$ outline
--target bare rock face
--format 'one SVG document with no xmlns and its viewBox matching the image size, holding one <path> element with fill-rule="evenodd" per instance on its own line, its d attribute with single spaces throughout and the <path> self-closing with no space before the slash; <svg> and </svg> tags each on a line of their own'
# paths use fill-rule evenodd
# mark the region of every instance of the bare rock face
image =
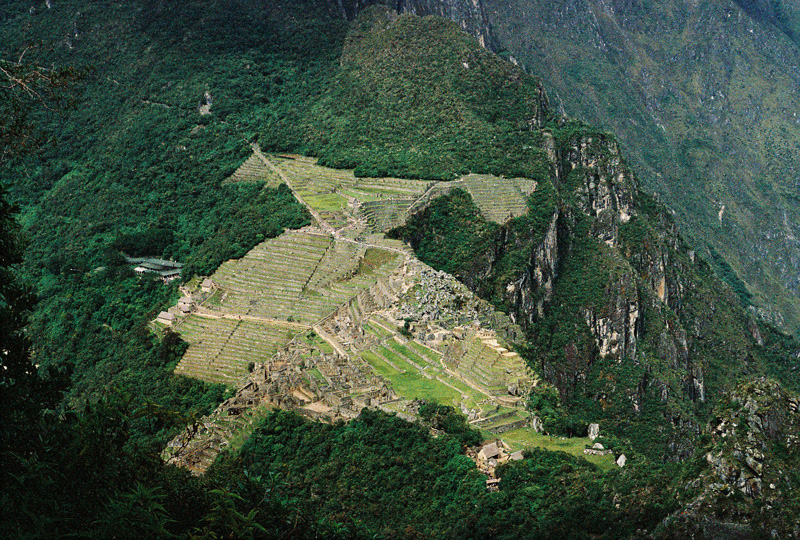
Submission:
<svg viewBox="0 0 800 540">
<path fill-rule="evenodd" d="M 420 16 L 434 15 L 454 21 L 467 33 L 473 35 L 483 47 L 492 50 L 496 50 L 496 41 L 493 37 L 482 3 L 474 0 L 394 0 L 395 8 L 399 13 L 411 13 Z"/>
<path fill-rule="evenodd" d="M 748 525 L 757 515 L 760 526 L 767 530 L 775 530 L 771 537 L 780 538 L 794 537 L 796 524 L 785 522 L 779 509 L 788 494 L 796 489 L 792 472 L 800 453 L 800 399 L 784 389 L 776 381 L 760 378 L 740 386 L 731 393 L 729 403 L 721 405 L 708 427 L 712 439 L 705 456 L 706 469 L 689 489 L 702 488 L 697 497 L 665 521 L 666 529 L 674 537 L 684 533 L 698 523 L 706 523 L 710 528 L 720 527 L 724 530 L 745 530 L 752 534 Z M 723 524 L 713 512 L 719 508 L 726 508 Z"/>
<path fill-rule="evenodd" d="M 608 296 L 608 302 L 601 314 L 592 309 L 584 310 L 584 316 L 591 333 L 594 337 L 601 357 L 612 356 L 619 361 L 623 358 L 628 357 L 633 358 L 636 354 L 636 346 L 641 326 L 641 310 L 638 286 L 635 277 L 632 273 L 627 273 L 620 276 L 610 287 L 615 293 Z"/>
<path fill-rule="evenodd" d="M 592 235 L 614 248 L 618 244 L 620 223 L 628 223 L 633 213 L 633 203 L 636 193 L 637 185 L 632 173 L 623 165 L 617 144 L 613 141 L 591 136 L 581 136 L 571 140 L 561 151 L 558 175 L 560 184 L 576 193 L 580 211 L 593 219 Z"/>
<path fill-rule="evenodd" d="M 595 423 L 593 423 L 589 425 L 588 430 L 588 437 L 592 440 L 593 440 L 597 439 L 600 435 L 600 428 L 599 424 Z"/>
<path fill-rule="evenodd" d="M 515 308 L 515 315 L 524 323 L 530 324 L 544 317 L 546 307 L 552 301 L 555 284 L 560 266 L 563 238 L 559 239 L 559 231 L 563 232 L 563 226 L 560 228 L 560 212 L 556 208 L 542 243 L 533 249 L 527 269 L 517 280 L 506 287 L 506 297 L 509 304 Z"/>
</svg>

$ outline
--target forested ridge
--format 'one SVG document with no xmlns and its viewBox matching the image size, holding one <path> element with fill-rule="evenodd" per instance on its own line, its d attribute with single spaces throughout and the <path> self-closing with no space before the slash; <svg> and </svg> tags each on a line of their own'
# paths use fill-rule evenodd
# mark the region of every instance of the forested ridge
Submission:
<svg viewBox="0 0 800 540">
<path fill-rule="evenodd" d="M 292 1 L 91 2 L 67 0 L 50 4 L 11 2 L 0 16 L 0 63 L 24 72 L 46 64 L 62 75 L 66 101 L 0 94 L 20 123 L 0 126 L 4 142 L 25 133 L 26 145 L 6 145 L 0 166 L 3 191 L 0 207 L 0 346 L 3 352 L 0 521 L 8 538 L 680 538 L 691 532 L 706 538 L 744 526 L 746 533 L 792 535 L 800 517 L 796 480 L 797 449 L 767 427 L 748 424 L 724 441 L 716 429 L 744 407 L 729 391 L 758 377 L 774 377 L 790 390 L 773 396 L 783 404 L 798 390 L 794 340 L 747 314 L 747 293 L 733 271 L 718 277 L 681 238 L 665 208 L 636 188 L 635 215 L 617 228 L 615 248 L 595 238 L 607 223 L 584 215 L 591 166 L 570 168 L 572 146 L 593 152 L 596 163 L 614 162 L 626 176 L 624 160 L 615 161 L 613 136 L 554 114 L 538 80 L 480 47 L 449 21 L 396 14 L 383 5 L 362 11 L 364 2 Z M 605 472 L 579 457 L 537 449 L 499 468 L 500 490 L 493 493 L 464 451 L 483 438 L 454 408 L 423 403 L 417 423 L 367 408 L 351 423 L 322 424 L 282 410 L 269 414 L 239 452 L 225 452 L 202 478 L 163 464 L 159 455 L 169 438 L 220 403 L 231 390 L 172 374 L 187 345 L 171 331 L 157 337 L 147 323 L 178 297 L 178 284 L 134 275 L 123 254 L 170 258 L 184 263 L 183 279 L 212 273 L 224 260 L 242 257 L 257 243 L 312 221 L 288 188 L 224 182 L 250 154 L 250 143 L 269 151 L 315 155 L 326 165 L 354 169 L 357 175 L 449 180 L 470 172 L 533 178 L 538 186 L 528 199 L 528 213 L 500 224 L 487 221 L 464 190 L 436 199 L 392 234 L 409 242 L 421 260 L 458 277 L 485 299 L 524 322 L 526 341 L 520 352 L 544 382 L 531 391 L 528 408 L 543 420 L 551 438 L 585 433 L 589 422 L 603 422 L 602 444 L 628 456 L 628 465 Z M 762 428 L 771 436 L 759 447 L 775 467 L 776 496 L 755 499 L 732 487 L 703 506 L 712 475 L 710 451 L 735 463 Z M 645 300 L 640 346 L 631 356 L 603 357 L 584 315 L 589 309 L 603 315 L 625 286 Z M 550 236 L 561 241 L 557 277 L 541 315 L 524 315 L 507 285 L 533 266 L 533 254 Z M 669 280 L 682 290 L 679 303 L 659 303 L 646 273 L 653 252 L 675 254 Z M 693 364 L 679 355 L 682 334 L 687 354 L 705 369 L 697 379 Z M 678 519 L 698 500 L 697 522 Z M 710 394 L 700 399 L 695 380 Z"/>
</svg>

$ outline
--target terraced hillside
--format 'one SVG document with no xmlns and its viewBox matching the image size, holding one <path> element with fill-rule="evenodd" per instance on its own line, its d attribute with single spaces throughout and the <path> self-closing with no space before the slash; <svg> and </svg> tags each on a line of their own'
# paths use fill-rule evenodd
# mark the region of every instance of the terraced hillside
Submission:
<svg viewBox="0 0 800 540">
<path fill-rule="evenodd" d="M 442 361 L 442 353 L 416 340 L 406 340 L 399 335 L 395 326 L 375 313 L 364 325 L 365 333 L 373 338 L 374 342 L 370 348 L 360 352 L 360 357 L 370 364 L 376 372 L 391 381 L 393 388 L 406 399 L 426 399 L 457 407 L 463 406 L 468 410 L 482 410 L 481 404 L 489 401 L 489 395 L 448 374 Z"/>
<path fill-rule="evenodd" d="M 374 268 L 368 265 L 376 258 L 372 255 L 364 257 L 369 246 L 334 237 L 311 227 L 300 231 L 290 231 L 279 237 L 262 243 L 241 259 L 227 262 L 211 277 L 216 289 L 195 311 L 178 322 L 177 329 L 190 346 L 177 368 L 178 372 L 206 380 L 230 384 L 245 374 L 248 364 L 263 362 L 292 339 L 296 333 L 308 329 L 396 268 L 400 258 L 397 252 L 381 250 L 380 264 Z"/>
<path fill-rule="evenodd" d="M 179 325 L 179 333 L 191 345 L 176 369 L 176 373 L 208 381 L 234 385 L 245 371 L 249 362 L 258 363 L 271 356 L 282 346 L 288 342 L 298 330 L 265 321 L 195 315 L 191 315 Z"/>
<path fill-rule="evenodd" d="M 262 183 L 269 187 L 277 187 L 281 182 L 280 176 L 273 171 L 258 155 L 253 153 L 224 183 Z"/>
<path fill-rule="evenodd" d="M 320 213 L 320 216 L 336 229 L 340 229 L 348 224 L 348 219 L 367 218 L 373 226 L 373 230 L 387 230 L 395 225 L 385 226 L 387 212 L 383 207 L 396 209 L 396 213 L 399 217 L 394 221 L 389 217 L 388 224 L 405 217 L 402 211 L 424 192 L 431 182 L 390 178 L 357 178 L 351 170 L 341 170 L 318 166 L 315 159 L 298 156 L 272 156 L 270 160 L 302 199 Z M 359 214 L 352 210 L 361 205 L 372 209 Z"/>
<path fill-rule="evenodd" d="M 499 343 L 496 336 L 491 333 L 478 331 L 470 334 L 467 338 L 448 349 L 448 359 L 455 373 L 463 378 L 468 379 L 486 392 L 501 396 L 511 389 L 519 388 L 527 369 L 525 362 L 517 353 L 506 348 Z"/>
<path fill-rule="evenodd" d="M 468 174 L 454 181 L 440 182 L 391 178 L 358 178 L 349 170 L 332 169 L 317 165 L 314 158 L 282 155 L 269 158 L 301 198 L 318 212 L 327 221 L 339 229 L 347 223 L 347 218 L 364 220 L 371 231 L 385 232 L 404 223 L 410 211 L 417 211 L 433 198 L 447 193 L 457 187 L 468 191 L 486 219 L 499 223 L 527 212 L 526 197 L 536 190 L 536 181 L 525 178 L 503 178 L 492 175 Z"/>
<path fill-rule="evenodd" d="M 462 411 L 475 425 L 493 433 L 500 433 L 529 423 L 528 414 L 519 409 L 522 400 L 509 394 L 509 386 L 520 384 L 521 379 L 530 384 L 527 368 L 519 355 L 500 348 L 494 332 L 481 333 L 481 338 L 473 335 L 465 339 L 466 346 L 453 346 L 462 342 L 461 338 L 428 339 L 423 335 L 408 340 L 399 334 L 395 325 L 376 312 L 363 325 L 366 335 L 373 338 L 369 348 L 360 352 L 360 357 L 372 366 L 375 371 L 391 382 L 393 389 L 406 400 L 425 399 L 452 406 Z M 404 404 L 400 403 L 395 409 L 402 412 Z M 454 349 L 459 356 L 453 356 Z M 457 335 L 464 335 L 458 330 Z"/>
<path fill-rule="evenodd" d="M 351 171 L 319 167 L 313 159 L 300 156 L 265 156 L 257 148 L 247 167 L 277 176 L 291 186 L 297 198 L 315 214 L 316 226 L 288 232 L 255 247 L 244 257 L 224 263 L 209 280 L 196 280 L 184 290 L 192 307 L 188 314 L 175 307 L 176 329 L 190 345 L 176 372 L 238 388 L 238 395 L 210 417 L 201 435 L 183 435 L 167 453 L 196 472 L 202 472 L 221 448 L 245 436 L 252 417 L 265 406 L 291 408 L 316 418 L 352 418 L 365 406 L 377 407 L 403 415 L 414 415 L 416 399 L 432 400 L 459 408 L 473 424 L 490 434 L 530 427 L 521 389 L 532 384 L 532 377 L 521 357 L 502 344 L 520 334 L 517 328 L 451 276 L 433 270 L 419 262 L 407 246 L 378 232 L 404 222 L 409 211 L 457 187 L 468 190 L 485 215 L 500 222 L 527 211 L 526 196 L 537 188 L 534 180 L 500 178 L 488 175 L 468 175 L 456 181 L 438 183 L 387 178 L 356 178 Z"/>
<path fill-rule="evenodd" d="M 231 385 L 246 374 L 248 365 L 261 363 L 289 343 L 296 334 L 310 329 L 388 276 L 412 257 L 408 247 L 398 241 L 386 239 L 381 232 L 404 222 L 409 208 L 414 208 L 458 186 L 469 191 L 485 216 L 501 221 L 526 212 L 525 196 L 535 190 L 536 182 L 528 179 L 506 179 L 488 175 L 469 175 L 452 182 L 431 182 L 390 178 L 357 178 L 352 171 L 320 167 L 313 158 L 293 155 L 264 155 L 257 148 L 229 181 L 285 181 L 293 188 L 295 195 L 317 215 L 318 226 L 289 232 L 256 246 L 243 258 L 226 262 L 211 277 L 215 290 L 198 297 L 198 284 L 189 294 L 200 300 L 197 309 L 187 315 L 176 308 L 171 311 L 178 317 L 177 329 L 191 345 L 176 371 L 190 376 Z M 469 380 L 479 393 L 502 394 L 517 382 L 505 377 L 507 354 L 513 358 L 511 372 L 525 372 L 517 353 L 498 352 L 470 334 L 474 346 L 456 348 L 446 368 L 438 358 L 429 368 L 441 370 L 452 386 L 464 385 L 459 379 Z M 446 324 L 453 326 L 469 322 L 469 318 L 449 312 Z M 381 362 L 381 350 L 372 350 L 365 359 Z M 427 293 L 415 300 L 427 303 Z M 366 307 L 367 311 L 386 307 L 374 305 Z M 449 402 L 459 403 L 457 392 Z M 469 398 L 466 402 L 474 404 L 481 400 Z"/>
<path fill-rule="evenodd" d="M 520 179 L 519 184 L 517 180 L 500 178 L 490 175 L 484 175 L 470 174 L 460 179 L 463 186 L 470 194 L 483 215 L 487 220 L 502 224 L 510 219 L 527 213 L 526 196 L 535 189 L 535 182 L 531 180 Z M 530 191 L 524 192 L 520 185 Z"/>
<path fill-rule="evenodd" d="M 236 381 L 237 394 L 204 420 L 200 432 L 185 432 L 173 441 L 164 457 L 197 473 L 205 471 L 221 448 L 238 445 L 252 426 L 252 420 L 271 407 L 294 409 L 308 417 L 333 420 L 355 418 L 363 407 L 379 408 L 411 419 L 416 413 L 419 399 L 455 406 L 488 436 L 515 431 L 515 445 L 538 444 L 519 388 L 530 386 L 532 377 L 521 358 L 501 345 L 516 330 L 491 321 L 503 320 L 490 305 L 476 297 L 453 277 L 431 269 L 407 253 L 400 254 L 373 246 L 361 254 L 358 273 L 373 275 L 375 280 L 310 329 L 305 321 L 251 320 L 252 315 L 229 315 L 209 320 L 213 310 L 203 307 L 223 293 L 220 288 L 178 327 L 180 332 L 193 342 L 178 370 L 188 375 L 206 377 L 216 360 L 257 358 L 251 374 Z M 336 245 L 348 243 L 337 239 L 322 258 L 336 251 Z M 324 290 L 330 285 L 315 280 L 312 273 L 310 282 Z M 342 255 L 353 254 L 352 249 L 341 249 Z M 200 325 L 193 321 L 198 317 L 206 317 Z M 194 334 L 181 329 L 185 324 Z"/>
</svg>

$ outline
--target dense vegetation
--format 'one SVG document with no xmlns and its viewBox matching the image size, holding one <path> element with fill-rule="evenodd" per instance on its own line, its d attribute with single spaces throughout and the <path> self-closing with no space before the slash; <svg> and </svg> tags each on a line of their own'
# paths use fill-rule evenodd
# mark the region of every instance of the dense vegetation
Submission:
<svg viewBox="0 0 800 540">
<path fill-rule="evenodd" d="M 633 449 L 655 460 L 689 458 L 699 443 L 699 427 L 707 422 L 716 402 L 739 382 L 762 372 L 778 376 L 789 388 L 797 388 L 798 379 L 789 360 L 797 344 L 756 321 L 745 310 L 747 298 L 743 284 L 727 274 L 730 290 L 717 280 L 710 266 L 691 252 L 675 231 L 671 215 L 651 198 L 636 190 L 635 216 L 619 225 L 619 246 L 613 249 L 595 236 L 608 225 L 598 216 L 592 217 L 585 203 L 587 187 L 599 172 L 563 162 L 559 180 L 542 180 L 529 200 L 529 214 L 498 225 L 485 220 L 466 192 L 456 190 L 432 203 L 391 234 L 408 241 L 421 259 L 456 276 L 500 309 L 516 316 L 526 330 L 527 340 L 521 350 L 532 366 L 550 385 L 535 388 L 529 405 L 542 418 L 549 433 L 585 436 L 588 423 L 599 422 L 619 439 L 621 448 Z M 520 299 L 507 293 L 531 278 L 534 252 L 541 247 L 545 232 L 552 223 L 556 240 L 549 255 L 558 261 L 551 293 L 531 288 L 533 299 Z M 610 138 L 577 123 L 548 125 L 563 156 L 582 144 L 600 161 L 611 160 Z M 587 313 L 597 318 L 624 320 L 618 331 L 637 334 L 618 355 L 600 351 L 599 335 L 592 335 Z M 632 303 L 641 307 L 636 316 L 641 326 L 629 331 L 625 306 Z M 668 261 L 659 293 L 651 275 L 663 259 Z M 551 295 L 540 313 L 536 310 L 543 293 Z M 721 257 L 714 265 L 728 269 Z M 611 174 L 600 166 L 600 174 Z"/>
<path fill-rule="evenodd" d="M 538 177 L 546 167 L 538 132 L 531 128 L 541 123 L 546 112 L 542 91 L 535 79 L 521 76 L 514 67 L 475 45 L 474 40 L 456 29 L 453 24 L 443 20 L 432 21 L 410 16 L 401 16 L 386 29 L 387 10 L 375 9 L 359 17 L 350 32 L 342 57 L 342 67 L 330 92 L 325 95 L 316 110 L 313 139 L 322 164 L 338 167 L 355 168 L 356 175 L 450 179 L 469 172 Z"/>
<path fill-rule="evenodd" d="M 601 133 L 552 117 L 537 81 L 481 49 L 449 22 L 394 15 L 384 8 L 372 9 L 351 25 L 343 18 L 363 2 L 132 1 L 120 4 L 64 0 L 49 8 L 11 1 L 0 17 L 4 62 L 26 55 L 39 63 L 75 66 L 81 77 L 71 90 L 78 104 L 61 115 L 36 103 L 26 103 L 27 119 L 52 138 L 29 151 L 4 154 L 2 176 L 21 211 L 18 229 L 12 205 L 0 203 L 0 349 L 3 353 L 2 425 L 0 518 L 8 537 L 344 538 L 500 538 L 627 537 L 652 529 L 695 494 L 691 482 L 703 465 L 702 422 L 712 417 L 713 401 L 698 400 L 675 349 L 672 329 L 691 328 L 687 348 L 704 363 L 707 392 L 716 399 L 736 380 L 767 372 L 796 388 L 789 352 L 794 340 L 754 321 L 700 259 L 696 263 L 675 236 L 665 211 L 647 197 L 640 200 L 637 216 L 621 229 L 618 252 L 591 236 L 595 223 L 580 211 L 576 191 L 586 179 L 582 169 L 556 178 L 543 148 L 549 135 L 560 152 L 578 140 L 607 141 Z M 355 167 L 358 173 L 443 179 L 469 171 L 532 177 L 539 185 L 528 201 L 529 213 L 501 225 L 486 222 L 463 190 L 438 199 L 395 234 L 409 240 L 423 259 L 458 276 L 499 307 L 511 311 L 506 285 L 524 271 L 551 225 L 558 228 L 560 265 L 548 309 L 527 324 L 528 342 L 521 350 L 544 380 L 529 400 L 551 433 L 583 434 L 589 421 L 602 421 L 605 445 L 630 456 L 626 468 L 607 473 L 565 454 L 537 451 L 500 468 L 500 492 L 490 492 L 463 450 L 481 439 L 455 410 L 430 403 L 420 407 L 421 425 L 367 409 L 350 424 L 322 425 L 282 411 L 269 415 L 239 454 L 226 454 L 203 479 L 163 466 L 157 456 L 169 436 L 221 401 L 226 390 L 171 375 L 186 345 L 173 333 L 157 340 L 146 323 L 177 295 L 177 287 L 132 274 L 121 253 L 171 257 L 185 262 L 185 276 L 209 273 L 226 258 L 241 256 L 257 242 L 309 221 L 287 189 L 223 183 L 257 143 L 269 150 L 314 153 L 326 164 Z M 620 360 L 600 357 L 583 315 L 586 308 L 605 315 L 625 276 L 646 301 L 640 355 Z M 641 272 L 653 251 L 672 241 L 679 244 L 671 280 L 685 288 L 680 309 L 657 303 Z M 31 283 L 40 300 L 36 308 L 21 280 Z M 38 377 L 32 363 L 51 368 L 46 379 Z M 20 235 L 29 239 L 21 266 Z M 32 309 L 30 329 L 21 331 Z"/>
<path fill-rule="evenodd" d="M 567 115 L 615 133 L 647 191 L 656 193 L 675 213 L 677 223 L 698 251 L 711 258 L 710 245 L 728 262 L 737 279 L 744 281 L 753 295 L 752 302 L 785 332 L 796 333 L 800 320 L 795 263 L 798 214 L 796 152 L 800 139 L 795 111 L 800 104 L 796 91 L 800 44 L 800 14 L 796 2 L 784 0 L 738 0 L 733 2 L 613 1 L 613 10 L 600 9 L 596 3 L 541 0 L 480 0 L 481 7 L 500 47 L 539 77 L 553 100 L 557 100 Z"/>
<path fill-rule="evenodd" d="M 329 426 L 308 422 L 293 414 L 280 412 L 269 417 L 244 447 L 237 460 L 227 459 L 218 464 L 212 476 L 228 469 L 246 469 L 251 475 L 265 477 L 272 474 L 284 480 L 279 490 L 296 497 L 303 512 L 333 517 L 351 530 L 371 531 L 387 538 L 612 538 L 626 536 L 640 527 L 651 527 L 677 504 L 673 498 L 629 489 L 633 486 L 667 487 L 668 475 L 643 462 L 624 472 L 601 473 L 595 466 L 563 453 L 537 450 L 527 454 L 524 460 L 505 465 L 500 472 L 502 479 L 500 492 L 486 492 L 484 479 L 461 451 L 460 439 L 470 432 L 454 422 L 437 422 L 437 418 L 455 418 L 453 410 L 438 406 L 425 412 L 443 432 L 434 439 L 424 426 L 408 423 L 381 412 L 363 411 L 359 418 L 347 424 Z"/>
<path fill-rule="evenodd" d="M 389 232 L 388 236 L 402 239 L 413 247 L 418 257 L 435 268 L 448 272 L 466 283 L 481 296 L 491 300 L 501 311 L 511 311 L 504 294 L 506 285 L 524 269 L 530 260 L 532 250 L 541 243 L 552 220 L 556 205 L 556 195 L 552 182 L 545 178 L 540 180 L 537 190 L 527 198 L 528 213 L 513 219 L 502 225 L 487 221 L 481 214 L 468 193 L 458 188 L 446 195 L 436 198 L 425 209 L 411 217 L 406 224 Z"/>
<path fill-rule="evenodd" d="M 28 60 L 73 66 L 80 76 L 69 90 L 76 105 L 60 113 L 28 103 L 28 120 L 50 136 L 27 154 L 10 155 L 2 168 L 13 198 L 21 205 L 27 238 L 25 275 L 40 297 L 30 330 L 39 364 L 71 367 L 73 383 L 69 390 L 70 400 L 94 399 L 115 386 L 132 395 L 138 403 L 151 402 L 177 415 L 160 427 L 175 429 L 189 410 L 204 411 L 219 401 L 222 390 L 170 375 L 177 359 L 174 348 L 157 342 L 145 326 L 176 294 L 176 286 L 134 276 L 121 253 L 171 258 L 184 262 L 184 276 L 210 274 L 223 260 L 244 255 L 254 244 L 281 233 L 284 228 L 308 224 L 308 216 L 286 188 L 264 189 L 258 185 L 223 184 L 223 180 L 251 153 L 246 141 L 266 117 L 292 114 L 293 105 L 320 91 L 326 71 L 338 53 L 329 46 L 346 27 L 339 21 L 327 25 L 330 7 L 319 2 L 310 10 L 294 8 L 300 16 L 292 29 L 275 19 L 278 6 L 244 6 L 231 18 L 226 4 L 185 4 L 178 12 L 173 5 L 120 5 L 65 2 L 51 8 L 31 11 L 20 3 L 9 5 L 1 31 L 9 59 L 25 50 Z M 292 147 L 292 133 L 278 130 L 286 139 L 272 141 L 275 147 Z M 198 106 L 210 100 L 211 115 L 201 115 Z M 207 66 L 203 58 L 214 49 L 216 62 Z M 66 42 L 53 42 L 51 36 L 69 34 Z M 248 32 L 226 30 L 241 23 Z M 307 51 L 317 51 L 310 62 Z"/>
</svg>

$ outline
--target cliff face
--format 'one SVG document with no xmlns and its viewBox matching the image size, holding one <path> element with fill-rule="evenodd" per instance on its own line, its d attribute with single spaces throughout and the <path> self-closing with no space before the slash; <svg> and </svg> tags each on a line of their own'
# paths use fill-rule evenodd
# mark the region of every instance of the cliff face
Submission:
<svg viewBox="0 0 800 540">
<path fill-rule="evenodd" d="M 659 418 L 655 431 L 662 441 L 654 446 L 656 456 L 687 459 L 696 447 L 704 422 L 705 403 L 720 401 L 740 376 L 767 371 L 768 354 L 761 325 L 741 306 L 739 298 L 715 276 L 709 265 L 684 243 L 667 209 L 639 190 L 637 180 L 622 158 L 619 146 L 614 139 L 580 125 L 553 121 L 542 128 L 542 151 L 549 157 L 549 179 L 540 179 L 529 212 L 544 219 L 518 218 L 502 225 L 495 231 L 475 228 L 474 250 L 461 268 L 451 269 L 468 287 L 503 307 L 526 332 L 529 345 L 528 360 L 544 380 L 556 386 L 563 401 L 585 419 L 647 424 L 642 418 Z M 440 232 L 439 216 L 457 216 L 461 203 L 450 194 L 450 207 L 434 211 L 431 206 L 409 220 L 407 238 L 423 259 Z M 474 215 L 457 224 L 460 230 L 473 227 Z M 553 199 L 541 198 L 549 185 L 556 195 Z"/>
<path fill-rule="evenodd" d="M 539 76 L 564 113 L 614 132 L 646 190 L 656 193 L 675 213 L 676 222 L 702 253 L 719 252 L 751 290 L 755 311 L 787 332 L 800 326 L 800 301 L 797 296 L 800 261 L 797 167 L 794 150 L 800 143 L 800 122 L 794 112 L 800 105 L 800 97 L 795 90 L 800 79 L 800 50 L 798 43 L 800 12 L 795 2 L 780 1 L 700 2 L 645 2 L 589 0 L 572 1 L 480 0 L 470 11 L 450 12 L 451 2 L 429 2 L 429 11 L 450 17 L 466 27 L 487 25 L 495 39 L 495 50 L 507 50 L 529 71 Z M 475 17 L 472 23 L 462 21 L 465 14 Z"/>
<path fill-rule="evenodd" d="M 587 371 L 594 359 L 611 359 L 618 364 L 624 361 L 647 362 L 647 351 L 639 349 L 639 343 L 645 340 L 645 312 L 669 310 L 680 314 L 683 286 L 679 276 L 689 277 L 696 273 L 691 260 L 682 259 L 678 251 L 681 243 L 674 228 L 666 217 L 667 228 L 650 222 L 659 214 L 649 215 L 641 202 L 636 180 L 621 158 L 618 145 L 613 141 L 596 134 L 579 134 L 561 139 L 552 157 L 555 184 L 567 203 L 554 216 L 551 228 L 542 243 L 533 250 L 528 266 L 513 288 L 514 296 L 507 299 L 517 317 L 524 321 L 532 333 L 537 331 L 536 323 L 546 321 L 552 302 L 573 303 L 567 294 L 556 295 L 558 272 L 571 259 L 579 258 L 581 264 L 595 266 L 600 275 L 585 277 L 599 279 L 597 290 L 569 309 L 577 309 L 594 343 L 594 358 L 588 362 Z M 691 362 L 684 325 L 678 320 L 659 322 L 648 320 L 648 333 L 658 332 L 656 354 L 683 378 L 683 389 L 690 399 L 703 401 L 705 397 L 702 369 Z M 665 401 L 670 392 L 663 381 L 654 380 L 638 387 L 640 395 L 648 385 L 663 387 L 658 391 Z M 560 390 L 569 396 L 577 390 L 561 386 Z M 569 367 L 552 364 L 549 369 L 556 372 Z M 584 380 L 588 373 L 579 373 L 576 381 Z M 586 240 L 595 249 L 587 250 L 584 244 Z M 529 298 L 538 298 L 536 305 L 530 303 Z"/>
<path fill-rule="evenodd" d="M 496 50 L 497 44 L 492 35 L 483 5 L 480 1 L 470 0 L 393 0 L 397 11 L 403 13 L 409 13 L 421 16 L 433 15 L 454 21 L 467 33 L 474 36 L 485 49 Z"/>
</svg>

